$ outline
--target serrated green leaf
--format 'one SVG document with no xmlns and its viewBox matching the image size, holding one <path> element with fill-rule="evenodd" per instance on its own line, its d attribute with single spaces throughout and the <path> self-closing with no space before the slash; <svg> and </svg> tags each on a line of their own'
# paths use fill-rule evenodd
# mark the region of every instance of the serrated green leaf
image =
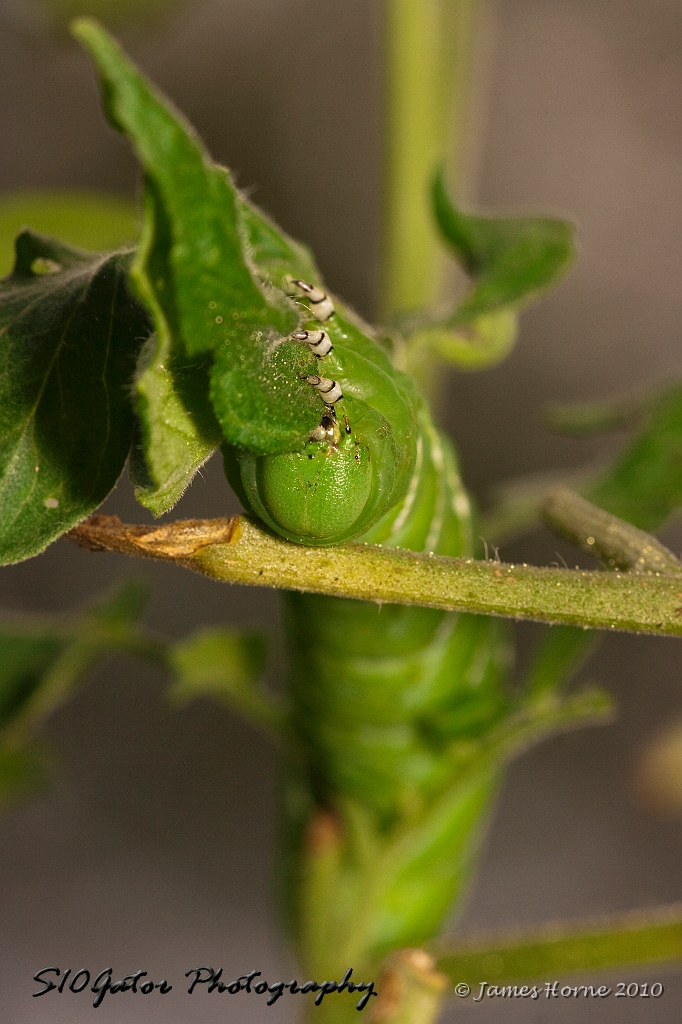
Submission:
<svg viewBox="0 0 682 1024">
<path fill-rule="evenodd" d="M 160 340 L 169 333 L 186 356 L 215 355 L 215 363 L 211 377 L 211 398 L 224 436 L 230 443 L 265 454 L 294 450 L 302 445 L 319 419 L 319 399 L 299 377 L 313 372 L 314 358 L 309 352 L 304 361 L 298 344 L 284 340 L 299 326 L 303 315 L 295 303 L 272 284 L 263 284 L 246 262 L 240 225 L 240 199 L 226 171 L 212 163 L 192 129 L 148 83 L 107 33 L 91 19 L 78 19 L 71 29 L 90 54 L 100 73 L 105 107 L 111 123 L 130 138 L 148 179 L 154 183 L 156 206 L 162 206 L 172 239 L 165 272 L 153 274 L 146 257 L 156 249 L 154 243 L 142 250 L 131 272 L 143 300 L 150 305 Z M 301 371 L 283 383 L 281 369 Z"/>
<path fill-rule="evenodd" d="M 104 193 L 78 191 L 57 190 L 7 194 L 0 198 L 0 278 L 11 272 L 14 261 L 14 240 L 24 227 L 59 239 L 73 246 L 90 251 L 109 251 L 134 244 L 139 234 L 140 226 L 139 210 L 133 200 Z"/>
<path fill-rule="evenodd" d="M 441 171 L 436 177 L 433 190 L 434 213 L 441 233 L 454 252 L 455 256 L 476 283 L 452 316 L 452 326 L 467 324 L 479 316 L 504 307 L 521 308 L 559 281 L 567 271 L 575 256 L 572 224 L 557 219 L 541 217 L 525 217 L 503 218 L 466 215 L 457 209 L 448 197 Z"/>
<path fill-rule="evenodd" d="M 139 346 L 150 331 L 146 312 L 129 294 L 126 283 L 130 254 L 123 252 L 98 257 L 25 230 L 16 241 L 17 260 L 13 274 L 0 283 L 0 565 L 34 556 L 97 508 L 115 484 L 123 468 L 130 447 L 133 421 L 129 390 Z"/>
</svg>

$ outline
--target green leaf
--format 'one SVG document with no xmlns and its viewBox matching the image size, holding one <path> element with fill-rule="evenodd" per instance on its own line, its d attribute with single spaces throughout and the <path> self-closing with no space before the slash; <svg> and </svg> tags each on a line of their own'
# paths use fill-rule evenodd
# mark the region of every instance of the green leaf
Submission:
<svg viewBox="0 0 682 1024">
<path fill-rule="evenodd" d="M 442 360 L 464 371 L 476 371 L 492 367 L 505 359 L 514 347 L 518 332 L 518 317 L 512 308 L 504 308 L 476 317 L 468 324 L 455 328 L 449 327 L 447 321 L 428 326 L 410 334 L 408 349 L 409 370 L 418 376 L 423 356 L 423 348 L 427 347 Z"/>
<path fill-rule="evenodd" d="M 524 688 L 530 700 L 535 704 L 548 700 L 555 700 L 558 691 L 566 685 L 590 655 L 597 643 L 598 635 L 595 631 L 569 626 L 551 626 L 538 643 L 527 675 Z"/>
<path fill-rule="evenodd" d="M 276 703 L 259 685 L 266 661 L 265 640 L 258 634 L 241 633 L 235 630 L 214 628 L 201 630 L 186 640 L 173 646 L 169 652 L 169 662 L 176 678 L 169 695 L 174 702 L 181 703 L 205 695 L 213 697 L 237 710 L 249 720 L 269 730 L 280 730 L 282 723 L 282 714 Z"/>
<path fill-rule="evenodd" d="M 435 217 L 443 236 L 452 248 L 457 259 L 474 281 L 474 286 L 452 316 L 453 325 L 466 324 L 483 314 L 505 307 L 521 308 L 558 282 L 569 268 L 575 256 L 572 225 L 559 219 L 534 217 L 499 218 L 465 215 L 455 207 L 447 195 L 441 171 L 434 181 L 433 196 Z"/>
<path fill-rule="evenodd" d="M 31 629 L 20 623 L 0 623 L 0 730 L 4 729 L 24 709 L 39 687 L 42 679 L 61 654 L 68 641 L 57 629 L 46 624 Z"/>
<path fill-rule="evenodd" d="M 513 347 L 518 332 L 517 313 L 540 294 L 558 282 L 568 269 L 575 255 L 572 226 L 566 222 L 549 218 L 495 218 L 465 215 L 455 207 L 447 195 L 442 172 L 438 172 L 433 187 L 434 213 L 441 232 L 457 259 L 473 280 L 473 286 L 459 306 L 445 316 L 421 314 L 403 323 L 403 332 L 407 337 L 407 359 L 411 370 L 419 377 L 424 359 L 424 349 L 462 370 L 472 371 L 491 367 L 506 358 Z"/>
<path fill-rule="evenodd" d="M 14 239 L 26 225 L 33 230 L 59 239 L 78 248 L 103 252 L 134 244 L 140 232 L 139 212 L 135 203 L 128 199 L 104 193 L 58 190 L 15 193 L 0 197 L 0 278 L 11 272 L 14 260 Z"/>
<path fill-rule="evenodd" d="M 87 516 L 103 501 L 120 476 L 130 447 L 133 422 L 129 391 L 139 345 L 149 332 L 147 313 L 128 293 L 126 282 L 130 253 L 96 256 L 26 231 L 16 240 L 17 261 L 12 275 L 0 283 L 0 547 L 0 565 L 31 557 Z"/>
<path fill-rule="evenodd" d="M 136 382 L 136 400 L 140 437 L 132 449 L 130 473 L 138 501 L 158 516 L 172 508 L 191 481 L 198 468 L 208 459 L 223 439 L 209 399 L 209 372 L 205 355 L 190 357 L 186 355 L 169 318 L 175 318 L 171 297 L 165 296 L 165 309 L 159 297 L 158 283 L 173 279 L 169 264 L 172 245 L 171 227 L 155 186 L 149 178 L 145 186 L 145 216 L 142 236 L 132 272 L 138 293 L 152 313 L 157 329 L 147 342 L 140 356 Z"/>
<path fill-rule="evenodd" d="M 147 177 L 153 185 L 155 217 L 147 229 L 153 240 L 141 249 L 131 273 L 139 292 L 153 313 L 160 345 L 155 362 L 204 355 L 215 360 L 211 374 L 211 398 L 225 438 L 232 444 L 266 455 L 301 448 L 320 416 L 319 399 L 301 377 L 314 372 L 314 356 L 286 338 L 302 323 L 299 307 L 273 284 L 263 284 L 247 262 L 240 222 L 241 200 L 226 171 L 212 163 L 192 129 L 148 83 L 107 33 L 91 19 L 78 19 L 71 30 L 91 54 L 100 74 L 105 105 L 110 122 L 130 138 Z M 152 236 L 156 229 L 169 231 L 171 243 L 166 265 L 151 266 L 150 258 L 162 248 Z M 173 352 L 163 350 L 169 336 L 172 340 Z M 157 488 L 168 488 L 167 482 L 156 478 Z M 147 406 L 147 414 L 153 413 L 153 403 Z M 147 203 L 147 217 L 153 204 Z"/>
<path fill-rule="evenodd" d="M 682 384 L 664 393 L 650 405 L 643 425 L 608 469 L 580 491 L 589 501 L 608 512 L 647 532 L 659 529 L 672 513 L 682 505 Z"/>
</svg>

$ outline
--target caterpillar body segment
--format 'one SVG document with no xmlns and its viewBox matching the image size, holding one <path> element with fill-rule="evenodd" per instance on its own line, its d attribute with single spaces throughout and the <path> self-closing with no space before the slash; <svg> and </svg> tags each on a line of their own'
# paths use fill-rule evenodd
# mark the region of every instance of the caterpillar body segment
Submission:
<svg viewBox="0 0 682 1024">
<path fill-rule="evenodd" d="M 327 321 L 335 312 L 334 304 L 326 292 L 314 285 L 300 279 L 293 279 L 292 284 L 302 292 L 305 299 L 309 306 L 314 317 L 323 322 Z"/>
<path fill-rule="evenodd" d="M 325 356 L 325 375 L 309 375 L 304 378 L 320 397 L 320 420 L 297 451 L 274 456 L 260 456 L 247 450 L 235 449 L 225 461 L 228 478 L 245 498 L 247 507 L 265 521 L 269 527 L 291 541 L 316 545 L 337 543 L 357 537 L 376 523 L 406 493 L 413 471 L 417 449 L 419 397 L 410 378 L 395 370 L 375 341 L 339 312 L 325 331 L 333 345 Z"/>
<path fill-rule="evenodd" d="M 400 874 L 377 895 L 363 954 L 377 963 L 389 948 L 419 945 L 437 927 L 460 892 L 499 779 L 499 763 L 492 759 L 462 781 L 462 761 L 509 712 L 511 703 L 505 687 L 509 661 L 508 626 L 502 620 L 415 607 L 383 606 L 315 595 L 287 593 L 284 600 L 293 663 L 289 686 L 293 726 L 307 755 L 292 771 L 287 831 L 293 842 L 286 860 L 289 905 L 304 905 L 313 897 L 301 891 L 310 875 L 306 843 L 296 842 L 320 808 L 361 807 L 372 834 L 392 842 L 405 826 L 438 811 L 438 828 L 427 829 L 429 870 L 411 874 L 407 885 Z M 473 549 L 470 505 L 459 476 L 455 451 L 436 429 L 410 378 L 395 369 L 382 346 L 340 310 L 323 325 L 330 347 L 319 355 L 307 338 L 294 337 L 324 361 L 324 374 L 305 375 L 319 400 L 321 420 L 298 450 L 270 457 L 233 449 L 226 452 L 226 469 L 247 507 L 287 540 L 309 545 L 327 545 L 355 539 L 418 551 L 469 557 Z M 365 878 L 350 858 L 346 866 L 349 891 L 364 892 Z M 339 924 L 339 943 L 350 941 Z"/>
<path fill-rule="evenodd" d="M 297 341 L 301 341 L 308 345 L 312 352 L 317 356 L 321 358 L 329 354 L 333 347 L 332 343 L 327 332 L 323 331 L 300 330 L 293 334 L 292 338 Z"/>
<path fill-rule="evenodd" d="M 315 388 L 320 394 L 326 406 L 332 406 L 344 396 L 340 386 L 337 381 L 327 378 L 315 375 L 313 376 L 306 376 L 304 379 Z"/>
<path fill-rule="evenodd" d="M 409 863 L 384 879 L 375 901 L 364 953 L 369 962 L 379 962 L 390 948 L 417 946 L 439 926 L 466 885 L 469 864 L 484 833 L 485 820 L 499 784 L 499 759 L 480 760 L 477 772 L 466 772 L 467 761 L 514 706 L 506 688 L 510 658 L 509 626 L 501 619 L 415 607 L 382 605 L 308 594 L 286 593 L 284 599 L 292 662 L 288 690 L 294 723 L 307 756 L 292 787 L 289 834 L 294 837 L 307 827 L 313 808 L 361 807 L 370 834 L 383 837 L 391 850 L 408 824 L 424 822 L 424 838 L 417 857 L 428 862 L 429 870 L 413 870 Z M 436 431 L 426 408 L 420 408 L 417 453 L 407 489 L 400 500 L 359 540 L 460 557 L 472 554 L 471 508 L 460 481 L 455 452 Z M 295 906 L 309 869 L 304 846 L 293 844 L 288 859 L 290 903 Z M 360 866 L 354 878 L 352 859 L 342 878 L 351 891 L 363 892 L 366 882 Z"/>
<path fill-rule="evenodd" d="M 436 429 L 427 410 L 423 406 L 419 415 L 420 428 L 415 465 L 405 497 L 386 513 L 384 517 L 362 537 L 362 541 L 423 552 L 431 552 L 458 557 L 471 557 L 473 550 L 473 535 L 471 503 L 461 480 L 456 456 L 451 442 Z"/>
</svg>

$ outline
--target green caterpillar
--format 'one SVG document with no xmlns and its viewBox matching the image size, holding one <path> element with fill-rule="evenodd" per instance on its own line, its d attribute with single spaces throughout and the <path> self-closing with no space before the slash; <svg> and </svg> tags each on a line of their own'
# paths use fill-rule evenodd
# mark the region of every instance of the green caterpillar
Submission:
<svg viewBox="0 0 682 1024">
<path fill-rule="evenodd" d="M 130 277 L 156 323 L 156 348 L 144 353 L 136 382 L 143 457 L 149 481 L 137 493 L 155 512 L 168 510 L 210 452 L 222 442 L 226 474 L 246 508 L 287 539 L 301 544 L 328 545 L 355 540 L 453 556 L 472 556 L 471 510 L 452 447 L 436 430 L 411 378 L 393 367 L 389 354 L 365 324 L 325 293 L 308 252 L 281 232 L 235 190 L 228 173 L 212 163 L 188 125 L 159 97 L 106 33 L 89 20 L 78 21 L 74 30 L 93 56 L 103 81 L 108 118 L 131 138 L 145 170 L 145 229 Z M 501 764 L 500 747 L 485 739 L 510 709 L 503 683 L 509 654 L 503 622 L 421 608 L 385 607 L 303 594 L 285 595 L 285 612 L 292 657 L 286 793 L 287 848 L 284 870 L 288 918 L 303 967 L 314 976 L 334 976 L 348 967 L 375 967 L 382 953 L 431 938 L 463 884 Z"/>
<path fill-rule="evenodd" d="M 289 689 L 296 754 L 287 778 L 288 844 L 285 875 L 290 925 L 302 959 L 313 970 L 333 972 L 346 956 L 370 967 L 395 946 L 419 944 L 434 934 L 462 886 L 498 779 L 498 761 L 483 765 L 451 798 L 454 783 L 471 748 L 503 719 L 511 704 L 505 685 L 511 650 L 506 623 L 490 618 L 292 593 L 284 595 L 285 619 L 292 660 Z M 300 451 L 271 456 L 225 446 L 226 473 L 248 508 L 282 536 L 299 543 L 330 544 L 347 539 L 466 558 L 473 554 L 472 512 L 452 445 L 436 428 L 411 379 L 394 368 L 386 351 L 354 315 L 335 305 L 320 285 L 293 277 L 301 267 L 292 242 L 273 229 L 258 211 L 244 205 L 242 215 L 248 243 L 270 283 L 292 284 L 313 317 L 291 336 L 315 352 L 319 374 L 307 380 L 320 395 L 320 422 Z M 428 826 L 419 855 L 428 865 L 424 871 L 405 864 L 386 877 L 373 895 L 373 913 L 361 936 L 356 932 L 370 884 L 360 863 L 347 854 L 322 889 L 331 904 L 343 890 L 343 908 L 329 919 L 329 934 L 320 935 L 319 880 L 310 861 L 309 831 L 323 814 L 363 816 L 372 841 L 389 845 L 407 822 L 438 820 Z M 437 811 L 443 799 L 452 799 L 446 812 Z"/>
<path fill-rule="evenodd" d="M 510 649 L 506 624 L 494 619 L 398 606 L 378 607 L 355 601 L 292 593 L 284 596 L 286 626 L 292 658 L 289 690 L 298 755 L 289 779 L 290 843 L 288 886 L 294 936 L 298 938 L 302 958 L 324 974 L 348 957 L 373 967 L 390 949 L 422 943 L 434 934 L 468 876 L 468 868 L 497 780 L 496 768 L 487 767 L 465 786 L 425 837 L 419 851 L 424 870 L 406 864 L 384 879 L 372 895 L 373 913 L 360 938 L 356 932 L 371 885 L 360 864 L 348 855 L 332 877 L 326 896 L 331 904 L 337 887 L 344 891 L 345 913 L 338 914 L 326 936 L 306 935 L 306 906 L 313 919 L 319 918 L 317 882 L 311 882 L 309 831 L 321 810 L 365 815 L 374 842 L 390 844 L 407 822 L 427 822 L 451 789 L 460 769 L 457 753 L 489 732 L 510 708 L 505 686 Z M 454 556 L 472 555 L 471 509 L 450 443 L 437 432 L 423 402 L 417 409 L 418 434 L 405 493 L 359 540 Z M 293 503 L 310 521 L 305 452 L 298 458 Z M 369 460 L 381 458 L 381 449 L 365 434 Z M 273 525 L 273 507 L 252 504 L 258 513 Z M 318 515 L 331 517 L 329 494 L 322 496 Z M 268 466 L 268 457 L 247 463 L 257 472 Z M 343 402 L 352 385 L 343 378 Z M 333 500 L 342 503 L 345 495 L 335 492 Z M 335 443 L 310 442 L 315 447 Z M 279 500 L 290 501 L 290 491 Z"/>
<path fill-rule="evenodd" d="M 319 373 L 303 378 L 320 396 L 320 422 L 311 432 L 302 450 L 271 456 L 233 447 L 226 456 L 227 475 L 255 514 L 284 537 L 297 543 L 332 544 L 352 539 L 366 532 L 408 491 L 420 445 L 419 400 L 412 379 L 394 369 L 387 354 L 352 317 L 336 311 L 331 299 L 322 289 L 297 278 L 291 281 L 302 292 L 317 322 L 307 319 L 291 337 L 317 356 Z"/>
</svg>

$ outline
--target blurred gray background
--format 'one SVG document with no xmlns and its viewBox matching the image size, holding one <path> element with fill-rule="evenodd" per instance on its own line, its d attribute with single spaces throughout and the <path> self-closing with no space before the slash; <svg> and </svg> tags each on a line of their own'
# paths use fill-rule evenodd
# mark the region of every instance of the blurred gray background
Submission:
<svg viewBox="0 0 682 1024">
<path fill-rule="evenodd" d="M 60 764 L 52 792 L 15 809 L 0 822 L 1 949 L 0 1014 L 3 1021 L 77 1024 L 95 1013 L 85 994 L 31 998 L 34 971 L 47 966 L 133 971 L 142 968 L 177 985 L 167 997 L 107 998 L 97 1013 L 102 1022 L 290 1020 L 298 1005 L 290 996 L 268 1011 L 259 997 L 186 996 L 179 981 L 189 967 L 222 964 L 230 977 L 258 967 L 271 981 L 291 976 L 292 964 L 273 911 L 278 758 L 268 742 L 228 712 L 203 702 L 175 711 L 164 701 L 165 680 L 135 663 L 118 660 L 102 667 L 79 695 L 50 721 L 46 734 Z M 480 497 L 493 484 L 523 472 L 580 465 L 619 440 L 579 441 L 547 435 L 538 425 L 541 400 L 598 397 L 681 371 L 682 4 L 677 0 L 499 0 L 490 4 L 479 99 L 484 116 L 471 149 L 468 197 L 484 208 L 567 213 L 580 224 L 581 261 L 558 291 L 523 318 L 520 344 L 506 364 L 480 376 L 452 375 L 446 419 L 461 449 L 466 478 Z M 161 27 L 122 36 L 131 53 L 194 123 L 213 153 L 287 230 L 311 244 L 332 287 L 371 316 L 378 254 L 381 138 L 380 17 L 375 0 L 189 0 Z M 583 675 L 607 685 L 620 707 L 616 723 L 547 741 L 513 764 L 490 829 L 482 865 L 458 928 L 465 931 L 628 910 L 682 899 L 682 821 L 654 818 L 632 798 L 631 780 L 638 751 L 664 721 L 682 718 L 681 650 L 678 641 L 608 635 Z M 83 186 L 134 194 L 138 170 L 127 147 L 103 122 L 92 73 L 80 50 L 31 29 L 28 0 L 0 0 L 0 193 L 30 186 Z M 62 540 L 37 559 L 0 571 L 0 606 L 30 611 L 71 609 L 129 574 L 144 574 L 154 587 L 148 622 L 177 638 L 206 623 L 258 624 L 272 636 L 272 680 L 284 669 L 274 593 L 218 585 L 167 566 L 135 564 L 113 555 L 91 555 Z M 611 1000 L 580 1006 L 572 1001 L 452 1006 L 449 1017 L 487 1021 L 679 1022 L 682 1008 L 682 974 L 658 969 L 617 974 L 609 980 L 661 980 L 667 989 L 660 1000 Z M 236 505 L 214 461 L 176 509 L 178 517 L 224 515 Z M 557 541 L 542 531 L 501 553 L 547 564 L 556 559 Z M 124 479 L 105 507 L 129 520 L 146 520 Z M 679 552 L 682 530 L 671 527 L 665 538 Z M 538 627 L 523 626 L 518 635 L 527 647 Z"/>
</svg>

